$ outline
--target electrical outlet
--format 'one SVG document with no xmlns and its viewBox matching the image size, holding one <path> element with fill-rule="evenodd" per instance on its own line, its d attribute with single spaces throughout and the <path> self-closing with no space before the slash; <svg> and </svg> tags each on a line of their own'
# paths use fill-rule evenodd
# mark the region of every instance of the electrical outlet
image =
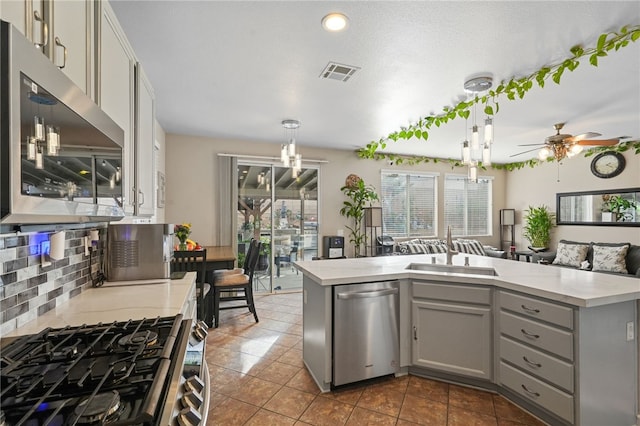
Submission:
<svg viewBox="0 0 640 426">
<path fill-rule="evenodd" d="M 632 322 L 627 322 L 626 327 L 626 339 L 627 341 L 631 341 L 634 340 L 635 335 L 634 328 L 634 323 Z"/>
</svg>

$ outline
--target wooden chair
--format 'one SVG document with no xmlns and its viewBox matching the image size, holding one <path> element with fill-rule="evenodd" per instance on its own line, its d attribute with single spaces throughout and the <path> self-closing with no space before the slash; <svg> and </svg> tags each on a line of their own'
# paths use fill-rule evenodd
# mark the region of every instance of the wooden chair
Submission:
<svg viewBox="0 0 640 426">
<path fill-rule="evenodd" d="M 244 264 L 244 270 L 240 274 L 238 269 L 217 271 L 214 274 L 214 305 L 213 309 L 214 321 L 214 327 L 219 327 L 219 314 L 220 310 L 230 309 L 247 308 L 254 316 L 256 322 L 259 322 L 254 303 L 252 283 L 259 255 L 261 244 L 259 240 L 252 240 L 247 253 Z M 237 301 L 244 300 L 247 304 L 241 305 L 232 304 L 230 305 L 220 306 L 220 302 Z M 230 295 L 223 296 L 223 293 Z"/>
<path fill-rule="evenodd" d="M 206 283 L 206 249 L 201 250 L 187 251 L 174 251 L 174 257 L 171 266 L 172 272 L 197 272 L 196 285 L 197 311 L 198 319 L 205 321 L 210 326 L 213 321 L 213 315 L 211 303 L 211 297 L 206 296 L 210 293 L 211 284 Z"/>
</svg>

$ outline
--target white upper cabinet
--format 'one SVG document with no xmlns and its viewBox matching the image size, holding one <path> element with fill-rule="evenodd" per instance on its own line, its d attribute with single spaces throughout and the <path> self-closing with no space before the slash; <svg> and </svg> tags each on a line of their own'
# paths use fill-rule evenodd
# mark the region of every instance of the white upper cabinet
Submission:
<svg viewBox="0 0 640 426">
<path fill-rule="evenodd" d="M 153 89 L 139 62 L 136 66 L 136 137 L 135 145 L 136 163 L 136 215 L 151 216 L 155 213 L 154 166 L 154 154 L 155 130 L 154 119 L 155 115 L 154 94 Z"/>
<path fill-rule="evenodd" d="M 134 214 L 135 192 L 135 168 L 134 117 L 135 59 L 134 54 L 111 8 L 107 2 L 100 2 L 99 39 L 99 48 L 97 84 L 97 101 L 103 111 L 109 115 L 124 131 L 123 166 L 122 186 L 124 199 L 123 206 L 126 213 L 130 215 Z"/>
<path fill-rule="evenodd" d="M 0 2 L 0 15 L 2 19 L 10 22 L 20 31 L 79 87 L 92 98 L 91 83 L 94 33 L 93 24 L 94 9 L 93 2 L 89 0 L 12 0 Z"/>
</svg>

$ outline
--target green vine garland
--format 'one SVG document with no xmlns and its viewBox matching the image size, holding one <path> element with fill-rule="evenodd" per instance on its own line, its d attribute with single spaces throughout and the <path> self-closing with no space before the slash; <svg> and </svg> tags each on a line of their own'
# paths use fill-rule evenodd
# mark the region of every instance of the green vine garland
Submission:
<svg viewBox="0 0 640 426">
<path fill-rule="evenodd" d="M 499 110 L 498 98 L 505 95 L 510 100 L 523 99 L 527 92 L 531 90 L 535 81 L 539 87 L 543 88 L 547 79 L 551 78 L 556 84 L 560 84 L 564 71 L 574 71 L 580 64 L 580 59 L 588 56 L 590 65 L 597 67 L 599 58 L 606 57 L 611 50 L 616 51 L 640 39 L 640 25 L 622 27 L 619 32 L 610 32 L 601 34 L 595 47 L 585 48 L 576 45 L 570 49 L 572 56 L 557 64 L 543 67 L 529 75 L 521 78 L 512 77 L 508 82 L 502 82 L 493 90 L 482 96 L 477 96 L 473 99 L 461 102 L 452 107 L 444 106 L 442 114 L 420 118 L 418 122 L 393 133 L 377 141 L 372 141 L 363 148 L 356 151 L 358 157 L 365 159 L 384 160 L 391 161 L 395 164 L 406 164 L 411 165 L 432 162 L 448 162 L 453 167 L 460 167 L 464 166 L 459 159 L 444 159 L 422 156 L 406 156 L 390 153 L 382 153 L 377 150 L 386 148 L 388 141 L 408 140 L 412 138 L 427 140 L 429 136 L 429 130 L 434 126 L 439 127 L 457 118 L 468 118 L 473 106 L 480 103 L 484 105 L 484 113 L 489 116 L 494 116 Z M 633 148 L 636 155 L 640 154 L 640 141 L 631 141 L 611 147 L 596 147 L 585 152 L 583 156 L 587 157 L 597 152 L 608 150 L 623 152 Z M 554 157 L 544 160 L 534 159 L 503 164 L 491 164 L 493 169 L 515 170 L 528 166 L 532 167 L 546 162 L 555 161 Z M 480 168 L 487 170 L 480 164 Z"/>
</svg>

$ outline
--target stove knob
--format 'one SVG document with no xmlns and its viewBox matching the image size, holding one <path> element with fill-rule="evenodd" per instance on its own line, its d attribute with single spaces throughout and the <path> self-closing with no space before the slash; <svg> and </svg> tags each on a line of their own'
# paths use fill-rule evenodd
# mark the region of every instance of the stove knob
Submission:
<svg viewBox="0 0 640 426">
<path fill-rule="evenodd" d="M 204 400 L 203 396 L 199 392 L 195 391 L 189 391 L 182 396 L 181 400 L 183 407 L 188 408 L 193 408 L 199 410 Z"/>
<path fill-rule="evenodd" d="M 179 426 L 196 426 L 200 424 L 202 420 L 202 415 L 198 411 L 191 407 L 183 408 L 180 412 L 177 419 Z"/>
<path fill-rule="evenodd" d="M 195 339 L 199 342 L 204 341 L 208 334 L 208 329 L 205 323 L 201 321 L 197 323 L 196 323 L 194 327 L 193 326 L 192 334 Z"/>
<path fill-rule="evenodd" d="M 184 386 L 187 391 L 194 391 L 199 393 L 203 393 L 202 392 L 205 386 L 204 382 L 197 375 L 193 375 L 187 379 Z"/>
</svg>

